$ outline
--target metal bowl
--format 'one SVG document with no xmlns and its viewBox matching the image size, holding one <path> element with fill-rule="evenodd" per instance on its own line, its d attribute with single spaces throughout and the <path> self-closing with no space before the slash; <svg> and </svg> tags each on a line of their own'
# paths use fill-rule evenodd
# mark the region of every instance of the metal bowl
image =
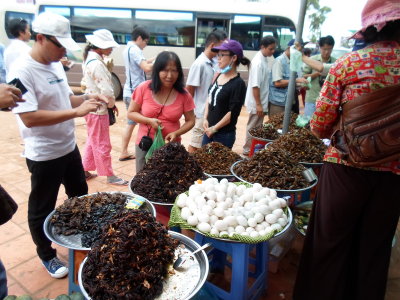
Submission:
<svg viewBox="0 0 400 300">
<path fill-rule="evenodd" d="M 151 203 L 156 206 L 163 206 L 172 207 L 174 203 L 154 202 L 156 201 L 147 200 Z M 135 178 L 132 178 L 129 182 L 128 189 L 129 187 L 129 190 L 132 194 L 141 195 L 137 193 L 132 190 L 131 186 L 132 180 Z M 141 196 L 144 197 L 145 199 L 145 196 Z"/>
<path fill-rule="evenodd" d="M 318 180 L 316 179 L 313 181 L 312 181 L 310 186 L 300 189 L 289 190 L 279 189 L 274 189 L 277 193 L 292 194 L 296 193 L 300 193 L 308 190 L 312 188 L 317 184 Z M 236 174 L 234 170 L 236 165 L 242 162 L 243 161 L 236 161 L 231 167 L 231 171 L 234 176 L 239 180 L 246 183 L 250 184 L 254 184 L 250 182 L 248 182 L 238 175 Z"/>
<path fill-rule="evenodd" d="M 54 209 L 46 218 L 43 227 L 46 236 L 53 242 L 63 247 L 74 250 L 89 250 L 92 248 L 87 248 L 82 246 L 81 240 L 82 234 L 78 234 L 66 236 L 61 234 L 56 234 L 53 226 L 50 221 L 53 216 L 56 212 Z M 156 218 L 156 210 L 151 202 L 144 198 L 145 202 L 144 202 L 140 208 L 141 209 L 149 211 Z M 143 198 L 142 196 L 125 192 L 105 192 L 112 194 L 116 193 L 120 193 L 126 195 L 128 199 L 133 197 L 138 196 Z M 92 194 L 84 195 L 77 198 L 81 198 L 98 194 L 94 193 Z"/>
<path fill-rule="evenodd" d="M 271 142 L 274 140 L 272 139 L 267 139 L 256 137 L 251 135 L 250 132 L 248 132 L 249 136 L 253 139 L 260 141 L 267 142 Z"/>
<path fill-rule="evenodd" d="M 205 175 L 211 178 L 216 178 L 219 182 L 222 179 L 228 179 L 226 180 L 231 181 L 235 180 L 235 176 L 233 174 L 219 175 L 213 174 L 209 174 L 205 172 L 204 173 Z"/>
<path fill-rule="evenodd" d="M 195 259 L 198 261 L 200 268 L 200 275 L 198 279 L 197 283 L 190 292 L 188 296 L 183 299 L 178 300 L 190 299 L 197 294 L 204 284 L 207 278 L 209 271 L 209 263 L 206 251 L 202 250 L 194 255 Z M 172 231 L 168 231 L 172 238 L 179 240 L 186 248 L 192 252 L 200 248 L 199 244 L 190 238 L 182 234 Z M 83 295 L 87 299 L 92 299 L 87 293 L 83 285 L 83 281 L 82 276 L 83 268 L 87 260 L 87 256 L 81 264 L 79 268 L 78 277 L 79 286 Z M 184 282 L 178 286 L 183 286 Z"/>
<path fill-rule="evenodd" d="M 299 163 L 308 168 L 311 168 L 320 167 L 324 164 L 322 162 L 320 163 L 303 162 L 302 162 L 299 162 Z"/>
</svg>

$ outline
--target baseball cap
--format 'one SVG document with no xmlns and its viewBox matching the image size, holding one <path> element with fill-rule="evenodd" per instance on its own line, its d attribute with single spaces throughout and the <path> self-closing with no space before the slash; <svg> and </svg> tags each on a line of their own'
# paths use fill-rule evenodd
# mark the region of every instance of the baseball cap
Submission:
<svg viewBox="0 0 400 300">
<path fill-rule="evenodd" d="M 400 20 L 400 4 L 399 0 L 368 0 L 362 12 L 361 17 L 362 28 L 358 31 L 350 38 L 361 39 L 363 38 L 362 34 L 367 28 L 371 26 L 375 26 L 378 32 L 385 26 L 387 22 L 396 20 Z"/>
<path fill-rule="evenodd" d="M 48 12 L 44 12 L 39 14 L 32 23 L 32 30 L 37 33 L 54 36 L 61 45 L 65 48 L 71 51 L 75 51 L 80 50 L 79 45 L 72 39 L 71 35 L 70 24 L 69 20 L 62 16 L 54 13 Z"/>
<path fill-rule="evenodd" d="M 226 40 L 219 46 L 215 47 L 211 49 L 211 51 L 216 52 L 220 51 L 221 50 L 225 50 L 230 51 L 236 55 L 238 55 L 237 56 L 239 60 L 243 58 L 243 48 L 241 44 L 238 41 L 234 40 Z"/>
<path fill-rule="evenodd" d="M 90 35 L 85 35 L 86 39 L 93 45 L 101 49 L 106 49 L 110 48 L 119 47 L 119 45 L 114 39 L 112 34 L 109 30 L 105 29 L 100 29 L 95 31 Z"/>
</svg>

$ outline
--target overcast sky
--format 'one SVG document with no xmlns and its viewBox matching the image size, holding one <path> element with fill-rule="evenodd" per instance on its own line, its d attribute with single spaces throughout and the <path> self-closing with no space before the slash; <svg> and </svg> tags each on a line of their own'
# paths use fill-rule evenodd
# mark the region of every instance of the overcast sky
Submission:
<svg viewBox="0 0 400 300">
<path fill-rule="evenodd" d="M 332 10 L 327 16 L 326 20 L 322 27 L 322 31 L 321 32 L 322 36 L 332 35 L 338 43 L 336 44 L 339 45 L 340 43 L 340 37 L 346 37 L 352 34 L 350 34 L 349 30 L 357 30 L 361 29 L 361 13 L 364 6 L 367 0 L 320 0 L 320 6 L 329 6 Z M 309 29 L 308 31 L 309 23 L 307 16 L 305 22 L 303 34 L 304 41 L 308 39 Z"/>
</svg>

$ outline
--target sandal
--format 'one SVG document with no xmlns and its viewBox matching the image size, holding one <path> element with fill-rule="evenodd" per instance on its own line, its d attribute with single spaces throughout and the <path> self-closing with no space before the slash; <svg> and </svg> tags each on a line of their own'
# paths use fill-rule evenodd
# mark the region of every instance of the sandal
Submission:
<svg viewBox="0 0 400 300">
<path fill-rule="evenodd" d="M 98 176 L 97 174 L 93 174 L 88 172 L 86 173 L 85 171 L 85 177 L 86 181 L 87 181 L 94 178 Z"/>
<path fill-rule="evenodd" d="M 131 160 L 135 159 L 135 155 L 128 155 L 127 157 L 119 158 L 119 161 L 124 161 Z"/>
</svg>

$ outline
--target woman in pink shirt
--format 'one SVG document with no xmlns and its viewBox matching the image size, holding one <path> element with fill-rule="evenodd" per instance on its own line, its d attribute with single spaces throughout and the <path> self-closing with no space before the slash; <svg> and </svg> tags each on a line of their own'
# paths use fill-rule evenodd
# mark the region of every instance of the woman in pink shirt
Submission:
<svg viewBox="0 0 400 300">
<path fill-rule="evenodd" d="M 192 96 L 184 89 L 184 76 L 180 60 L 176 53 L 168 51 L 163 51 L 157 57 L 153 66 L 152 79 L 141 84 L 134 91 L 128 111 L 128 118 L 138 123 L 139 127 L 136 142 L 136 172 L 138 172 L 144 167 L 147 150 L 140 149 L 139 144 L 143 136 L 149 135 L 153 140 L 158 127 L 161 126 L 163 136 L 166 142 L 181 141 L 180 136 L 190 130 L 194 126 L 195 120 L 194 109 L 195 105 Z M 180 119 L 183 115 L 185 120 L 182 126 L 180 124 Z"/>
</svg>

